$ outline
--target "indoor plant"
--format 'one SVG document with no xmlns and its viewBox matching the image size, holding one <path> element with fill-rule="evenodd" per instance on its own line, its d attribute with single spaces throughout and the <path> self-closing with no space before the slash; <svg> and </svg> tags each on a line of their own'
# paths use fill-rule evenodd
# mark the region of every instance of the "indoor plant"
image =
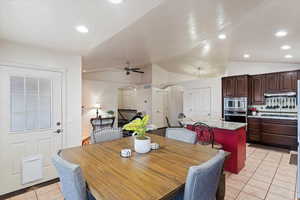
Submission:
<svg viewBox="0 0 300 200">
<path fill-rule="evenodd" d="M 146 136 L 146 127 L 148 123 L 149 119 L 149 115 L 146 115 L 142 118 L 144 119 L 137 119 L 127 124 L 123 127 L 124 130 L 133 131 L 135 132 L 133 133 L 134 139 L 134 147 L 136 152 L 139 153 L 146 153 L 150 151 L 151 147 L 151 141 L 150 137 Z"/>
</svg>

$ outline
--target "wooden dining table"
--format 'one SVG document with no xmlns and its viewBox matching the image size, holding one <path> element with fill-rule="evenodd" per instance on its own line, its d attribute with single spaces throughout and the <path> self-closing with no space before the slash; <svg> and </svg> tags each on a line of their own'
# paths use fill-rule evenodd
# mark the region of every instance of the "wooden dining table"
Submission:
<svg viewBox="0 0 300 200">
<path fill-rule="evenodd" d="M 167 138 L 151 134 L 151 141 L 159 144 L 160 148 L 145 154 L 140 154 L 133 152 L 131 158 L 124 158 L 120 156 L 121 149 L 129 148 L 134 150 L 134 142 L 133 137 L 129 137 L 106 142 L 65 149 L 61 151 L 61 156 L 65 159 L 73 163 L 80 165 L 85 179 L 91 192 L 96 199 L 111 200 L 149 200 L 170 199 L 184 188 L 185 183 L 189 167 L 201 164 L 214 157 L 218 151 L 214 149 L 209 145 L 205 146 L 198 144 L 190 144 Z M 224 199 L 225 180 L 220 181 L 216 199 Z M 220 177 L 226 178 L 224 175 Z"/>
</svg>

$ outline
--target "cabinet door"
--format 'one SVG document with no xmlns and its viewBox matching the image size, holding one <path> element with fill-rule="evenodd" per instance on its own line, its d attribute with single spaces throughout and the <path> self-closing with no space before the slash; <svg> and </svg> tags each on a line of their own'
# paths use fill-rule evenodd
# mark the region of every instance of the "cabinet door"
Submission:
<svg viewBox="0 0 300 200">
<path fill-rule="evenodd" d="M 248 141 L 252 141 L 259 142 L 261 141 L 261 120 L 258 118 L 248 118 L 248 129 L 247 131 Z"/>
<path fill-rule="evenodd" d="M 266 84 L 265 82 L 266 86 L 266 92 L 271 93 L 273 93 L 280 92 L 279 83 L 279 73 L 270 73 L 272 74 L 267 74 L 265 75 L 266 79 Z"/>
<path fill-rule="evenodd" d="M 291 71 L 293 72 L 281 72 L 280 75 L 280 91 L 285 92 L 295 92 L 297 88 L 297 72 L 295 71 Z"/>
<path fill-rule="evenodd" d="M 236 77 L 236 92 L 235 96 L 240 97 L 247 97 L 248 95 L 248 76 L 240 76 Z"/>
<path fill-rule="evenodd" d="M 256 76 L 252 76 L 252 104 L 255 105 L 260 105 L 264 104 L 264 95 L 265 89 L 264 91 L 265 83 L 265 76 L 263 75 L 254 75 Z"/>
<path fill-rule="evenodd" d="M 232 77 L 227 77 L 229 78 L 223 78 L 222 83 L 223 83 L 222 88 L 223 86 L 223 96 L 226 97 L 231 97 L 235 96 L 236 82 L 236 78 Z"/>
</svg>

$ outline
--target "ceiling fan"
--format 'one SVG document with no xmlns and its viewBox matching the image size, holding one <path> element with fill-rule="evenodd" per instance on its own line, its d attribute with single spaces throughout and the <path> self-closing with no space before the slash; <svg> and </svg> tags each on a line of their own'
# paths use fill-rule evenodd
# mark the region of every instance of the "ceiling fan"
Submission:
<svg viewBox="0 0 300 200">
<path fill-rule="evenodd" d="M 131 66 L 129 61 L 126 62 L 127 66 L 123 69 L 126 71 L 126 75 L 130 75 L 131 72 L 139 73 L 143 73 L 145 72 L 141 71 L 141 68 L 137 67 L 135 67 Z"/>
</svg>

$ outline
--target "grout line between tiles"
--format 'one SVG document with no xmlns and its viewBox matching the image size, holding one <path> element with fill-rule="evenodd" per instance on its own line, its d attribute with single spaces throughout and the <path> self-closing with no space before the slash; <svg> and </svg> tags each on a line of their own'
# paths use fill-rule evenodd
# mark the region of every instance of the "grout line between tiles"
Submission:
<svg viewBox="0 0 300 200">
<path fill-rule="evenodd" d="M 257 170 L 262 163 L 264 159 L 265 159 L 268 154 L 268 152 L 260 162 L 256 168 L 252 175 L 244 186 L 244 188 L 243 186 L 236 198 L 236 200 L 237 200 L 237 199 L 239 195 L 246 186 Z M 255 150 L 251 155 L 257 150 L 256 148 Z M 246 192 L 245 192 L 245 193 L 249 194 Z"/>
<path fill-rule="evenodd" d="M 266 200 L 268 194 L 271 186 L 274 180 L 276 175 L 279 168 L 279 166 L 282 160 L 283 154 L 281 154 L 280 160 L 278 164 L 277 163 L 277 167 L 275 173 L 269 186 L 265 197 L 264 200 Z"/>
<path fill-rule="evenodd" d="M 35 195 L 37 200 L 38 200 L 38 196 L 36 190 L 34 190 Z"/>
</svg>

